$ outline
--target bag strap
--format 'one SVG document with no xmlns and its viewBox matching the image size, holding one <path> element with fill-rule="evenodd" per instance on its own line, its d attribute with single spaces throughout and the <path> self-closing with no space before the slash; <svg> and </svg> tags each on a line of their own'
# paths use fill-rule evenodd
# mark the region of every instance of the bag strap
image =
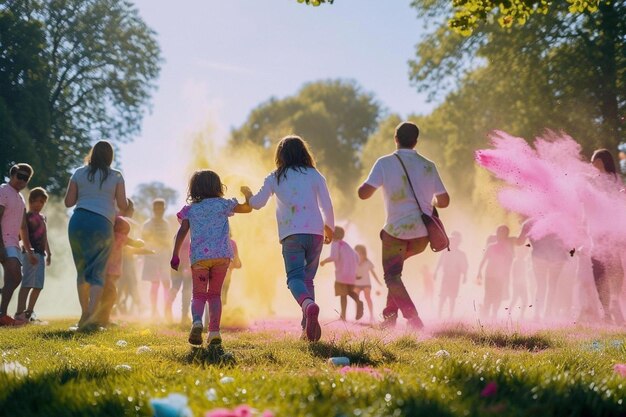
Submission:
<svg viewBox="0 0 626 417">
<path fill-rule="evenodd" d="M 402 160 L 397 153 L 394 153 L 394 156 L 396 156 L 400 163 L 406 175 L 407 180 L 412 193 L 420 211 L 424 214 L 425 214 L 421 207 L 412 184 L 407 170 Z"/>
</svg>

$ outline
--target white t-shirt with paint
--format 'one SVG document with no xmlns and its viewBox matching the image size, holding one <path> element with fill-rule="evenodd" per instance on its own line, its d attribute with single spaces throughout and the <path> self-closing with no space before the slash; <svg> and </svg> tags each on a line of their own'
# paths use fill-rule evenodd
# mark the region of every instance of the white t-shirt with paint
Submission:
<svg viewBox="0 0 626 417">
<path fill-rule="evenodd" d="M 255 210 L 265 206 L 272 195 L 276 196 L 277 205 L 276 214 L 279 236 L 279 240 L 294 234 L 309 234 L 324 235 L 324 224 L 334 230 L 334 215 L 332 203 L 325 179 L 315 168 L 302 168 L 300 169 L 289 169 L 279 182 L 273 172 L 266 177 L 263 185 L 259 191 L 251 197 L 249 203 Z"/>
<path fill-rule="evenodd" d="M 427 215 L 432 215 L 432 202 L 433 196 L 443 194 L 447 192 L 434 163 L 411 149 L 399 149 L 395 153 L 379 158 L 374 165 L 365 183 L 376 188 L 382 187 L 384 200 L 387 216 L 384 230 L 392 236 L 404 240 L 427 236 L 427 232 L 421 217 L 421 213 L 410 190 L 405 173 L 395 154 L 399 155 L 409 173 L 411 182 L 413 186 L 421 207 Z"/>
</svg>

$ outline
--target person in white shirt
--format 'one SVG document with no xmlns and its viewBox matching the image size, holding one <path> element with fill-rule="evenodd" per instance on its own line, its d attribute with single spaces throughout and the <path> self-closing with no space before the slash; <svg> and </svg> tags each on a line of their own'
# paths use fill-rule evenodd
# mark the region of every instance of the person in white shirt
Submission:
<svg viewBox="0 0 626 417">
<path fill-rule="evenodd" d="M 275 159 L 277 168 L 266 177 L 260 190 L 254 196 L 248 187 L 241 187 L 252 208 L 258 209 L 266 205 L 271 196 L 275 195 L 277 203 L 276 215 L 280 240 L 287 278 L 287 285 L 293 296 L 302 308 L 303 316 L 302 322 L 303 336 L 310 341 L 318 341 L 322 335 L 319 323 L 319 306 L 315 303 L 314 286 L 313 282 L 318 266 L 323 243 L 330 244 L 334 229 L 334 216 L 332 203 L 325 179 L 316 169 L 314 159 L 305 141 L 297 136 L 287 136 L 280 141 L 276 150 Z"/>
<path fill-rule="evenodd" d="M 406 259 L 423 251 L 428 243 L 428 234 L 413 194 L 410 188 L 399 157 L 406 167 L 421 207 L 425 210 L 425 214 L 432 215 L 433 207 L 443 208 L 448 206 L 450 199 L 434 163 L 425 158 L 414 150 L 419 134 L 419 129 L 414 123 L 404 122 L 397 126 L 394 137 L 397 149 L 394 153 L 379 158 L 375 163 L 368 177 L 358 190 L 359 199 L 368 199 L 373 195 L 377 188 L 382 187 L 387 219 L 381 232 L 384 279 L 388 289 L 387 302 L 384 310 L 382 327 L 395 326 L 399 309 L 408 321 L 409 326 L 419 330 L 423 325 L 416 308 L 402 281 L 402 269 Z"/>
</svg>

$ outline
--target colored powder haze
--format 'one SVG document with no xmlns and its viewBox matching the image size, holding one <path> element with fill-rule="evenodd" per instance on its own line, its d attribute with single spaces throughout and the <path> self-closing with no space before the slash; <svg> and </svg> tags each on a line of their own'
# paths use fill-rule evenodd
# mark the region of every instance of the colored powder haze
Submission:
<svg viewBox="0 0 626 417">
<path fill-rule="evenodd" d="M 493 148 L 476 152 L 476 162 L 507 184 L 498 194 L 498 200 L 505 209 L 534 220 L 529 236 L 538 239 L 549 234 L 557 235 L 566 247 L 588 254 L 592 252 L 599 254 L 608 252 L 624 253 L 626 246 L 626 194 L 621 183 L 613 181 L 610 176 L 602 174 L 587 161 L 582 160 L 580 145 L 568 136 L 551 133 L 542 138 L 537 138 L 532 147 L 524 139 L 511 136 L 503 132 L 494 132 L 491 137 Z"/>
</svg>

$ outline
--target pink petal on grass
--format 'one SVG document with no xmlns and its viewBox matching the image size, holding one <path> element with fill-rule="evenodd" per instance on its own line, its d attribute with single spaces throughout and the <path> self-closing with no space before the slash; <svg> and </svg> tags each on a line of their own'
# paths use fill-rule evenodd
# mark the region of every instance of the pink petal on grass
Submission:
<svg viewBox="0 0 626 417">
<path fill-rule="evenodd" d="M 626 377 L 626 364 L 615 364 L 613 370 L 614 368 L 614 372 L 623 377 Z"/>
<path fill-rule="evenodd" d="M 252 415 L 252 409 L 250 406 L 243 404 L 245 405 L 240 405 L 238 406 L 233 410 L 235 414 L 239 417 L 251 417 Z"/>
<path fill-rule="evenodd" d="M 339 370 L 340 374 L 344 375 L 349 372 L 362 373 L 367 374 L 375 378 L 381 378 L 382 376 L 379 371 L 375 369 L 370 367 L 358 367 L 344 366 Z"/>
<path fill-rule="evenodd" d="M 490 397 L 496 394 L 497 392 L 498 387 L 496 382 L 494 381 L 490 381 L 481 392 L 480 395 L 482 397 Z"/>
</svg>

